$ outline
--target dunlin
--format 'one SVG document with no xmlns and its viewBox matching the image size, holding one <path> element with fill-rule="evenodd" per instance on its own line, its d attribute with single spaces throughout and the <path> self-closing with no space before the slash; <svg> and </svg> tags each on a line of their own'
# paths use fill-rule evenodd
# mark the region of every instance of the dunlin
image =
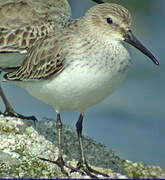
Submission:
<svg viewBox="0 0 165 180">
<path fill-rule="evenodd" d="M 64 173 L 64 164 L 62 156 L 62 124 L 60 114 L 61 110 L 76 110 L 80 111 L 80 115 L 76 125 L 80 149 L 80 160 L 76 169 L 80 169 L 92 177 L 97 177 L 93 174 L 97 173 L 88 166 L 83 150 L 82 139 L 82 124 L 85 113 L 88 108 L 102 101 L 116 89 L 124 79 L 130 66 L 130 55 L 125 46 L 125 43 L 129 43 L 146 55 L 158 66 L 158 62 L 148 49 L 145 48 L 142 44 L 133 34 L 130 28 L 131 22 L 131 16 L 128 10 L 119 5 L 111 3 L 104 3 L 94 6 L 88 10 L 84 17 L 75 20 L 67 24 L 63 30 L 55 32 L 55 34 L 40 40 L 31 48 L 28 55 L 20 68 L 16 71 L 6 74 L 4 78 L 13 83 L 26 89 L 31 95 L 52 106 L 53 106 L 57 114 L 57 123 L 59 154 L 58 158 L 56 162 Z"/>
<path fill-rule="evenodd" d="M 8 0 L 1 0 L 0 3 L 0 71 L 10 71 L 11 68 L 20 66 L 24 59 L 27 52 L 27 49 L 31 47 L 37 40 L 48 35 L 49 33 L 54 32 L 55 29 L 59 29 L 63 28 L 64 24 L 69 20 L 71 15 L 70 8 L 69 4 L 68 4 L 67 0 Z M 14 116 L 28 119 L 33 117 L 26 117 L 19 114 L 15 112 L 9 103 L 3 92 L 0 86 L 0 95 L 6 107 L 5 115 Z"/>
</svg>

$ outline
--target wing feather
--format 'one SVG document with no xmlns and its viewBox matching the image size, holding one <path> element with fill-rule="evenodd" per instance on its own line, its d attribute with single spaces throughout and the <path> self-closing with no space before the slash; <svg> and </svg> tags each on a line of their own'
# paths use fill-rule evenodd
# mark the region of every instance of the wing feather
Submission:
<svg viewBox="0 0 165 180">
<path fill-rule="evenodd" d="M 72 55 L 75 51 L 73 47 L 73 43 L 72 42 L 78 39 L 79 35 L 78 30 L 78 25 L 77 23 L 81 24 L 81 21 L 75 20 L 70 22 L 69 22 L 64 28 L 58 31 L 55 31 L 54 34 L 48 36 L 38 40 L 29 50 L 25 59 L 23 63 L 19 69 L 17 71 L 5 74 L 4 77 L 5 79 L 13 81 L 28 81 L 37 80 L 48 79 L 57 75 L 67 66 L 69 66 L 69 62 L 65 60 Z M 79 45 L 77 48 L 79 49 Z"/>
<path fill-rule="evenodd" d="M 33 47 L 30 50 L 25 60 L 24 61 L 22 66 L 15 72 L 9 73 L 4 76 L 6 79 L 11 80 L 25 81 L 36 80 L 46 79 L 56 75 L 63 70 L 64 66 L 63 67 L 63 62 L 64 58 L 62 57 L 60 44 L 61 44 L 55 37 L 51 36 L 52 37 L 43 38 L 37 41 Z M 52 44 L 57 44 L 53 47 Z"/>
<path fill-rule="evenodd" d="M 54 31 L 54 29 L 58 29 L 64 26 L 65 23 L 68 22 L 71 17 L 70 6 L 66 0 L 36 0 L 38 1 L 32 0 L 2 0 L 0 3 L 0 19 L 1 17 L 0 26 L 0 52 L 6 51 L 13 52 L 21 52 L 26 49 L 32 46 L 39 38 L 44 37 Z"/>
</svg>

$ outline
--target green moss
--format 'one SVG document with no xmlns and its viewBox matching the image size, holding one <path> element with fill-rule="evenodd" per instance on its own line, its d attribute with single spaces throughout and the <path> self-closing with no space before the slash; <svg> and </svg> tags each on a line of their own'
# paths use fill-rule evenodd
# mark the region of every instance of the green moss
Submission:
<svg viewBox="0 0 165 180">
<path fill-rule="evenodd" d="M 129 161 L 123 161 L 123 166 L 128 175 L 129 178 L 132 179 L 150 179 L 165 178 L 165 170 L 160 168 L 160 167 L 149 166 L 142 164 L 144 163 L 139 162 L 133 163 Z"/>
<path fill-rule="evenodd" d="M 8 126 L 1 124 L 0 128 L 0 132 L 7 134 L 11 134 L 12 133 L 13 134 L 14 132 L 14 134 L 18 132 L 18 130 L 16 128 Z"/>
<path fill-rule="evenodd" d="M 11 167 L 7 165 L 1 165 L 0 168 L 0 179 L 5 178 L 23 178 L 27 179 L 34 178 L 67 178 L 59 171 L 55 169 L 57 168 L 50 168 L 49 164 L 42 161 L 37 158 L 33 158 L 26 156 L 25 160 L 21 160 L 21 164 L 17 165 L 15 165 Z M 22 158 L 24 159 L 23 156 Z"/>
<path fill-rule="evenodd" d="M 20 165 L 20 163 L 16 165 L 4 164 L 4 163 L 0 165 L 0 179 L 7 178 L 23 178 L 27 179 L 34 178 L 66 178 L 60 171 L 56 169 L 56 165 L 53 165 L 49 163 L 43 161 L 36 157 L 29 155 L 27 151 L 26 152 L 26 148 L 23 144 L 22 146 L 18 146 L 20 147 L 16 149 L 15 152 L 19 154 L 20 158 L 19 159 L 21 163 Z"/>
<path fill-rule="evenodd" d="M 20 146 L 14 151 L 17 153 L 21 156 L 26 156 L 27 153 L 24 145 Z"/>
<path fill-rule="evenodd" d="M 22 124 L 22 122 L 18 120 L 13 119 L 12 118 L 10 122 L 5 119 L 1 118 L 0 125 L 0 132 L 2 135 L 3 141 L 1 141 L 0 156 L 1 154 L 0 169 L 0 179 L 13 178 L 23 179 L 26 178 L 30 179 L 35 178 L 39 179 L 43 178 L 48 179 L 56 178 L 60 179 L 69 178 L 62 174 L 59 168 L 54 164 L 40 160 L 38 156 L 45 154 L 47 157 L 56 158 L 55 153 L 54 155 L 55 147 L 50 143 L 48 143 L 46 139 L 53 142 L 57 138 L 54 129 L 54 120 L 50 121 L 46 120 L 37 124 L 37 131 L 29 126 Z M 100 167 L 104 164 L 108 168 L 112 168 L 109 172 L 111 178 L 116 178 L 123 177 L 122 174 L 126 174 L 130 178 L 136 179 L 149 178 L 165 178 L 165 170 L 158 167 L 151 166 L 147 166 L 139 162 L 133 163 L 127 160 L 123 161 L 116 155 L 108 150 L 102 145 L 93 141 L 85 136 L 84 141 L 85 152 L 88 156 L 90 162 L 94 163 L 95 161 L 100 163 L 95 166 Z M 65 147 L 69 150 L 67 156 L 72 158 L 77 159 L 77 155 L 75 152 L 76 148 L 77 137 L 76 133 L 69 128 L 64 126 L 63 132 L 65 136 Z M 82 178 L 82 174 L 71 174 L 71 178 Z M 39 136 L 42 134 L 43 136 Z"/>
</svg>

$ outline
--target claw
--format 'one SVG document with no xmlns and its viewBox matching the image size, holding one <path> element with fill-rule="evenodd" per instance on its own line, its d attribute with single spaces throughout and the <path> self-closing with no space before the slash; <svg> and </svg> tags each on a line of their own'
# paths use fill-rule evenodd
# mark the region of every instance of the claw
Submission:
<svg viewBox="0 0 165 180">
<path fill-rule="evenodd" d="M 97 175 L 102 175 L 104 177 L 110 177 L 108 175 L 101 172 L 95 170 L 90 167 L 87 163 L 88 162 L 83 163 L 79 161 L 77 165 L 77 168 L 73 169 L 72 169 L 70 173 L 77 172 L 83 173 L 81 174 L 83 175 L 87 175 L 92 178 L 98 179 Z"/>
<path fill-rule="evenodd" d="M 22 119 L 26 120 L 24 119 L 29 120 L 31 120 L 35 122 L 37 121 L 37 118 L 34 116 L 24 116 L 20 114 L 15 112 L 16 111 L 11 110 L 13 111 L 7 110 L 2 114 L 5 116 L 16 117 Z"/>
<path fill-rule="evenodd" d="M 69 177 L 68 173 L 64 170 L 64 167 L 70 168 L 66 165 L 65 164 L 65 163 L 63 159 L 62 158 L 58 158 L 56 161 L 52 161 L 44 158 L 38 158 L 41 160 L 49 162 L 55 164 L 59 167 L 60 167 L 62 173 L 67 176 Z"/>
</svg>

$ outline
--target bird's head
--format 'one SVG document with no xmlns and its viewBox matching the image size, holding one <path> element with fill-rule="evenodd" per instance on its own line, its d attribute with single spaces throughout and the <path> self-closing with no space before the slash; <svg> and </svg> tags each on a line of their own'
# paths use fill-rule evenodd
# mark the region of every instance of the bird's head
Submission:
<svg viewBox="0 0 165 180">
<path fill-rule="evenodd" d="M 130 44 L 139 50 L 144 54 L 150 58 L 156 65 L 159 65 L 159 63 L 149 50 L 134 36 L 131 30 L 131 15 L 127 9 L 120 5 L 112 3 L 103 3 L 95 6 L 94 6 L 88 10 L 85 16 L 88 25 L 93 31 L 94 35 L 99 36 L 99 37 L 109 41 L 124 41 Z"/>
</svg>

